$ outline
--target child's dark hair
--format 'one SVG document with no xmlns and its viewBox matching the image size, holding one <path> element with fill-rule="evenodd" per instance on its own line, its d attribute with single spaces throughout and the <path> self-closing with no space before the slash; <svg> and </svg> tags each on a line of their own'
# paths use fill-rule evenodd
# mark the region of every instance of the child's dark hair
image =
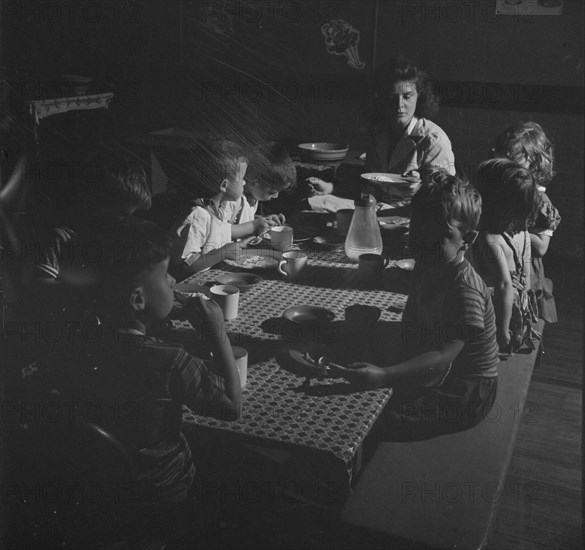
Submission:
<svg viewBox="0 0 585 550">
<path fill-rule="evenodd" d="M 242 147 L 230 140 L 213 137 L 209 137 L 197 142 L 194 146 L 192 159 L 189 164 L 189 180 L 182 185 L 180 191 L 191 198 L 209 198 L 218 193 L 221 182 L 229 176 L 234 174 L 242 163 L 247 162 L 247 157 Z"/>
<path fill-rule="evenodd" d="M 93 202 L 95 207 L 105 209 L 123 214 L 129 214 L 136 210 L 148 210 L 151 205 L 151 195 L 145 171 L 140 161 L 128 153 L 117 148 L 104 147 L 97 151 L 89 153 L 84 164 L 83 176 L 85 185 L 88 189 L 88 201 Z"/>
<path fill-rule="evenodd" d="M 551 180 L 554 175 L 553 166 L 554 162 L 553 145 L 547 137 L 542 127 L 537 122 L 516 122 L 508 127 L 494 140 L 493 154 L 497 157 L 503 157 L 513 161 L 520 165 L 528 168 L 533 174 L 536 184 L 546 186 Z"/>
<path fill-rule="evenodd" d="M 383 97 L 394 84 L 401 81 L 414 82 L 418 93 L 417 103 L 414 116 L 430 118 L 438 111 L 438 102 L 426 73 L 420 70 L 414 61 L 402 56 L 398 56 L 392 58 L 377 68 L 374 75 L 374 93 L 375 111 L 378 115 L 383 112 L 382 103 Z"/>
<path fill-rule="evenodd" d="M 246 174 L 246 181 L 249 183 L 254 183 L 264 188 L 270 187 L 280 192 L 293 188 L 296 184 L 296 169 L 287 150 L 282 144 L 275 142 L 269 142 L 264 145 L 256 148 L 251 152 L 249 165 Z"/>
<path fill-rule="evenodd" d="M 422 187 L 414 196 L 411 203 L 411 209 L 419 218 L 430 221 L 438 226 L 457 227 L 463 234 L 476 230 L 479 224 L 482 210 L 482 199 L 478 191 L 466 180 L 450 174 L 445 170 L 440 169 L 431 175 L 427 184 Z"/>
<path fill-rule="evenodd" d="M 172 242 L 168 234 L 156 224 L 130 216 L 122 218 L 112 218 L 102 225 L 101 233 L 95 240 L 100 252 L 96 270 L 97 279 L 98 301 L 102 310 L 108 313 L 114 313 L 122 310 L 126 307 L 130 293 L 135 286 L 140 283 L 142 276 L 156 265 L 170 256 Z"/>
<path fill-rule="evenodd" d="M 538 204 L 538 193 L 532 173 L 527 169 L 508 159 L 499 158 L 489 160 L 480 164 L 475 175 L 476 184 L 482 196 L 483 204 L 483 212 L 481 222 L 481 229 L 493 234 L 501 234 L 505 232 L 515 233 L 527 229 L 534 217 Z"/>
</svg>

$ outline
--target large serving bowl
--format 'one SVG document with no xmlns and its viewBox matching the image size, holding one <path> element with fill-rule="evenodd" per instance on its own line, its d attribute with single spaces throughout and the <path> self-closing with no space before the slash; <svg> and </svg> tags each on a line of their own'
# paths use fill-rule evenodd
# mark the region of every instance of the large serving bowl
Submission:
<svg viewBox="0 0 585 550">
<path fill-rule="evenodd" d="M 338 161 L 344 159 L 349 149 L 347 145 L 337 143 L 320 142 L 316 143 L 303 143 L 298 145 L 303 158 L 308 161 Z"/>
</svg>

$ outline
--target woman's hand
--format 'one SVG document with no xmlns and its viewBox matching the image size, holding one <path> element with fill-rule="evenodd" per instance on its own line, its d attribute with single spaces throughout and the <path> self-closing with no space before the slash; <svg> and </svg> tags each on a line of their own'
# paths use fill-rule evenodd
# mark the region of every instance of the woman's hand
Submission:
<svg viewBox="0 0 585 550">
<path fill-rule="evenodd" d="M 310 196 L 321 195 L 325 195 L 332 194 L 334 189 L 334 184 L 330 182 L 327 182 L 316 177 L 310 177 L 306 180 L 309 186 Z"/>
<path fill-rule="evenodd" d="M 406 172 L 402 175 L 403 179 L 403 182 L 399 184 L 399 188 L 405 197 L 411 197 L 420 189 L 422 181 L 421 183 L 420 172 L 413 170 Z"/>
<path fill-rule="evenodd" d="M 353 364 L 349 367 L 331 366 L 333 372 L 342 376 L 347 380 L 361 389 L 378 389 L 386 386 L 386 371 L 382 368 L 372 364 L 363 362 Z"/>
</svg>

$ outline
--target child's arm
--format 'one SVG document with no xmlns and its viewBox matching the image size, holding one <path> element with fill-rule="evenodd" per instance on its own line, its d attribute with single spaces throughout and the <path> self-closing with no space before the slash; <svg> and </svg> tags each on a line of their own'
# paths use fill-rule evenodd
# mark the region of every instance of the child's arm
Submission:
<svg viewBox="0 0 585 550">
<path fill-rule="evenodd" d="M 381 367 L 367 363 L 357 363 L 349 367 L 335 367 L 335 371 L 351 382 L 363 389 L 372 389 L 397 386 L 416 381 L 420 385 L 425 386 L 442 379 L 448 371 L 449 367 L 463 348 L 464 344 L 463 340 L 458 339 L 448 342 L 443 342 L 438 349 L 423 353 L 392 366 Z"/>
<path fill-rule="evenodd" d="M 532 257 L 543 257 L 547 252 L 550 241 L 550 236 L 545 233 L 535 234 L 530 232 L 530 237 L 532 253 Z"/>
<path fill-rule="evenodd" d="M 182 280 L 200 271 L 213 266 L 226 259 L 237 261 L 240 259 L 241 250 L 248 244 L 248 240 L 228 243 L 222 247 L 206 253 L 192 254 L 187 261 L 184 260 L 174 265 L 171 270 L 173 276 L 178 280 Z"/>
<path fill-rule="evenodd" d="M 509 326 L 511 317 L 513 300 L 513 287 L 508 263 L 505 250 L 498 241 L 498 236 L 486 235 L 486 259 L 485 263 L 489 278 L 495 282 L 494 287 L 494 307 L 496 318 L 497 338 L 498 344 L 501 350 L 505 350 L 509 347 L 510 339 Z"/>
<path fill-rule="evenodd" d="M 239 239 L 252 236 L 258 236 L 265 233 L 274 225 L 276 225 L 273 220 L 258 215 L 253 221 L 236 224 L 232 224 L 231 229 L 231 235 L 232 239 Z"/>
<path fill-rule="evenodd" d="M 195 392 L 190 398 L 187 404 L 192 406 L 204 414 L 212 415 L 224 420 L 236 420 L 241 416 L 242 403 L 240 379 L 230 342 L 225 331 L 225 326 L 222 312 L 219 306 L 212 301 L 198 298 L 188 301 L 185 307 L 185 312 L 192 325 L 200 330 L 212 351 L 217 374 L 224 380 L 224 392 L 211 402 L 197 403 L 198 389 L 194 388 Z"/>
</svg>

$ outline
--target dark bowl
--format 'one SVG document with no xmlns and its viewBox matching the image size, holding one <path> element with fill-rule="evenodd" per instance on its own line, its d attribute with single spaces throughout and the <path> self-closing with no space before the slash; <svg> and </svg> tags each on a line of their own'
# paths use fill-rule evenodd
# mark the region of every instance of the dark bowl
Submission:
<svg viewBox="0 0 585 550">
<path fill-rule="evenodd" d="M 217 277 L 217 283 L 224 285 L 231 285 L 237 287 L 242 292 L 249 290 L 253 286 L 263 280 L 261 277 L 252 273 L 227 273 Z"/>
<path fill-rule="evenodd" d="M 302 305 L 300 306 L 294 306 L 289 308 L 283 312 L 283 317 L 289 321 L 301 325 L 307 325 L 324 324 L 332 322 L 335 318 L 335 314 L 331 311 L 323 307 Z"/>
</svg>

